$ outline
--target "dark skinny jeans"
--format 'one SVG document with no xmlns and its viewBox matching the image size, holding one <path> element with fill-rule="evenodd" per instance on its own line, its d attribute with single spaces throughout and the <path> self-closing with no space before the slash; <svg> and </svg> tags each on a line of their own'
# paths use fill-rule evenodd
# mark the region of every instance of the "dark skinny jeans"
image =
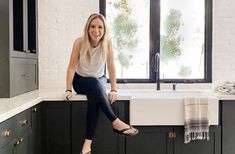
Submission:
<svg viewBox="0 0 235 154">
<path fill-rule="evenodd" d="M 73 89 L 79 94 L 83 94 L 87 96 L 87 110 L 86 129 L 86 139 L 88 139 L 92 140 L 95 130 L 97 121 L 99 114 L 99 110 L 100 108 L 111 122 L 112 122 L 117 119 L 117 117 L 113 111 L 107 95 L 102 85 L 99 80 L 99 78 L 91 77 L 83 77 L 75 73 L 73 81 Z"/>
</svg>

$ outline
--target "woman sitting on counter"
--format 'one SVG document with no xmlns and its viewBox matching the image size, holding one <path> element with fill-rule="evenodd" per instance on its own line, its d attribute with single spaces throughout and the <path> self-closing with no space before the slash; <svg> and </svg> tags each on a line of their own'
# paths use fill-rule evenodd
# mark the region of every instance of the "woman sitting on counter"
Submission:
<svg viewBox="0 0 235 154">
<path fill-rule="evenodd" d="M 107 117 L 111 122 L 113 127 L 113 131 L 119 134 L 127 136 L 132 136 L 138 134 L 138 130 L 120 120 L 115 114 L 112 109 L 111 104 L 117 99 L 116 78 L 116 74 L 115 69 L 113 52 L 112 45 L 109 35 L 108 28 L 104 17 L 100 14 L 94 13 L 88 19 L 85 25 L 84 30 L 84 35 L 76 39 L 74 43 L 67 72 L 66 85 L 66 90 L 63 96 L 65 100 L 69 100 L 72 96 L 72 85 L 76 93 L 86 95 L 88 100 L 87 107 L 86 132 L 85 139 L 81 153 L 82 154 L 91 154 L 91 147 L 92 139 L 95 129 L 97 121 L 99 109 L 101 109 Z M 107 96 L 106 91 L 107 80 L 104 74 L 105 70 L 105 63 L 107 65 L 111 87 L 111 90 Z"/>
</svg>

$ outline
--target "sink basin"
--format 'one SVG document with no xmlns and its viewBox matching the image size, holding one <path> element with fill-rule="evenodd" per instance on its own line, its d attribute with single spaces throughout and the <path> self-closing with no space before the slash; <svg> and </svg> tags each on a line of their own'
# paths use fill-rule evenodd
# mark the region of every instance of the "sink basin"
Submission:
<svg viewBox="0 0 235 154">
<path fill-rule="evenodd" d="M 211 93 L 206 91 L 188 91 L 184 90 L 178 91 L 169 91 L 165 90 L 159 91 L 149 90 L 143 91 L 145 90 L 137 90 L 135 91 L 130 91 L 130 92 L 134 99 L 135 98 L 165 98 L 172 99 L 177 98 L 194 97 L 214 97 L 216 96 Z"/>
<path fill-rule="evenodd" d="M 130 124 L 133 125 L 184 125 L 184 110 L 183 102 L 184 98 L 189 97 L 204 97 L 208 98 L 208 107 L 209 125 L 218 125 L 218 100 L 215 95 L 209 92 L 203 91 L 159 91 L 141 90 L 139 91 L 130 91 L 131 96 L 130 105 Z"/>
</svg>

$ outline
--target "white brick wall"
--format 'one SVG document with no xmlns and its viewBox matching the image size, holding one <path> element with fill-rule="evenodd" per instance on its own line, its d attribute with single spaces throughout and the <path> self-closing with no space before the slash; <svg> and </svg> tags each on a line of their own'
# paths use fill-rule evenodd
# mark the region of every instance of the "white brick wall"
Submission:
<svg viewBox="0 0 235 154">
<path fill-rule="evenodd" d="M 235 81 L 235 44 L 235 16 L 234 12 L 235 8 L 235 1 L 233 0 L 214 0 L 214 18 L 213 27 L 214 25 L 213 31 L 214 29 L 213 36 L 213 74 L 213 81 L 222 80 L 228 80 Z"/>
<path fill-rule="evenodd" d="M 39 10 L 38 9 L 39 39 L 39 85 L 40 89 L 51 88 L 63 88 L 65 85 L 65 81 L 66 71 L 73 42 L 78 36 L 82 35 L 84 25 L 86 20 L 91 13 L 99 12 L 99 1 L 89 0 L 39 0 L 38 4 Z M 213 81 L 222 80 L 231 80 L 235 81 L 235 16 L 233 11 L 235 10 L 235 0 L 214 0 L 213 17 L 213 70 L 212 75 Z"/>
<path fill-rule="evenodd" d="M 99 1 L 89 0 L 38 0 L 38 9 L 39 49 L 39 85 L 40 89 L 49 88 L 60 88 L 65 86 L 66 69 L 68 64 L 73 43 L 75 39 L 83 34 L 83 27 L 86 21 L 90 14 L 95 12 L 99 12 Z"/>
</svg>

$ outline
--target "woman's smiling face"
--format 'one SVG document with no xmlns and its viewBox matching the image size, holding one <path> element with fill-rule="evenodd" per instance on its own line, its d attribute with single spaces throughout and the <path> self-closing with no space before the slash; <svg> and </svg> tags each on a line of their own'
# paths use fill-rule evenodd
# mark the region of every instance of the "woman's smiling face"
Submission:
<svg viewBox="0 0 235 154">
<path fill-rule="evenodd" d="M 99 42 L 102 38 L 104 34 L 105 28 L 104 30 L 104 25 L 103 21 L 99 18 L 94 18 L 96 19 L 93 19 L 90 23 L 88 30 L 89 38 L 90 38 L 91 44 L 95 46 L 99 44 Z"/>
</svg>

